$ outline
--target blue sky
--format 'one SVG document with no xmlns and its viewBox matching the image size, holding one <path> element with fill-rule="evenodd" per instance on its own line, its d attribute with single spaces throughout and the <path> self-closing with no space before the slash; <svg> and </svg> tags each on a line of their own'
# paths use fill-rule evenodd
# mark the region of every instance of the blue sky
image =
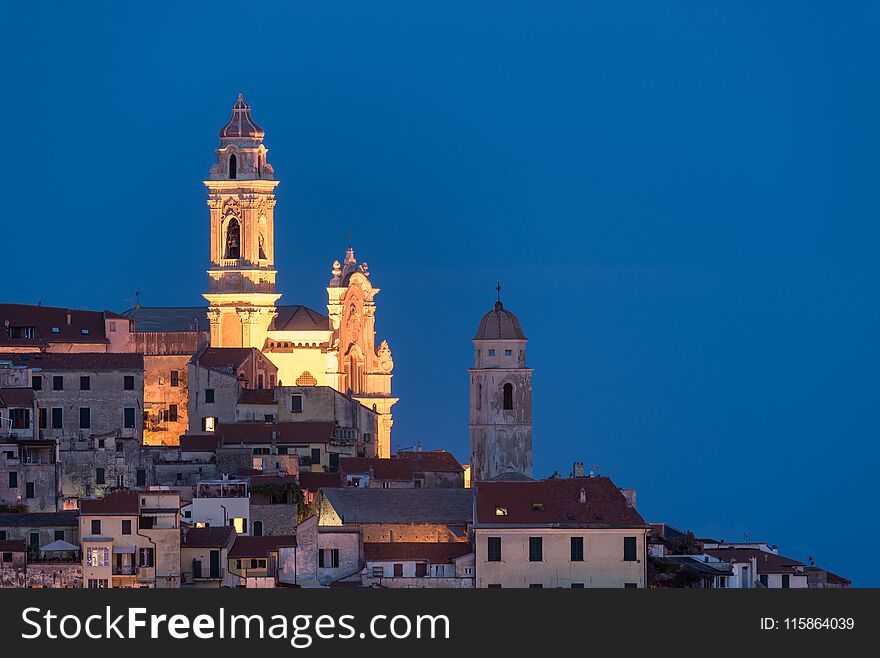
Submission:
<svg viewBox="0 0 880 658">
<path fill-rule="evenodd" d="M 865 585 L 880 586 L 870 546 L 877 545 L 875 471 L 878 464 L 878 335 L 880 331 L 877 188 L 880 108 L 876 3 L 764 2 L 382 2 L 238 3 L 57 3 L 9 6 L 5 53 L 4 146 L 3 301 L 124 310 L 140 287 L 144 305 L 197 305 L 207 284 L 208 218 L 203 187 L 218 136 L 238 92 L 243 91 L 262 127 L 277 176 L 276 251 L 282 300 L 323 309 L 331 262 L 343 256 L 347 233 L 380 288 L 377 328 L 394 350 L 397 405 L 393 443 L 450 449 L 467 461 L 467 377 L 473 332 L 502 280 L 504 304 L 519 315 L 529 339 L 528 361 L 534 368 L 535 474 L 568 473 L 573 459 L 596 465 L 621 486 L 637 488 L 642 515 L 716 538 L 766 540 Z"/>
</svg>

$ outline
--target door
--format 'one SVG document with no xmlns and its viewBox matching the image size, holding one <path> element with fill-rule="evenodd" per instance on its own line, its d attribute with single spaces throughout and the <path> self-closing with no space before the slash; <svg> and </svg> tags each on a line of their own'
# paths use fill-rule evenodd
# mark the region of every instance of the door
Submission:
<svg viewBox="0 0 880 658">
<path fill-rule="evenodd" d="M 193 559 L 193 578 L 198 579 L 202 578 L 202 564 L 201 560 Z"/>
<path fill-rule="evenodd" d="M 220 578 L 220 550 L 210 550 L 210 572 L 211 578 Z"/>
</svg>

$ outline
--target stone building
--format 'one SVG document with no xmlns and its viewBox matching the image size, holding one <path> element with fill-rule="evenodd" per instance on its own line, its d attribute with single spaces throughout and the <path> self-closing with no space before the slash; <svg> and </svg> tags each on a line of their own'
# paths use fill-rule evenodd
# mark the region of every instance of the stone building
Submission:
<svg viewBox="0 0 880 658">
<path fill-rule="evenodd" d="M 131 351 L 131 330 L 128 318 L 111 311 L 94 311 L 20 304 L 0 304 L 0 352 L 36 353 L 41 352 L 59 353 L 82 352 L 122 352 Z"/>
<path fill-rule="evenodd" d="M 375 458 L 343 458 L 340 463 L 340 468 L 345 475 L 348 486 L 378 488 L 464 488 L 464 469 L 451 453 L 441 450 L 435 451 L 408 451 L 400 452 L 387 459 Z"/>
<path fill-rule="evenodd" d="M 197 588 L 220 588 L 225 580 L 229 552 L 236 537 L 235 530 L 229 526 L 219 527 L 187 528 L 183 529 L 181 548 L 181 586 Z"/>
<path fill-rule="evenodd" d="M 124 314 L 134 322 L 136 332 L 145 322 L 150 331 L 163 332 L 181 328 L 181 319 L 200 332 L 207 318 L 212 348 L 258 348 L 277 366 L 277 381 L 266 380 L 264 385 L 328 386 L 351 395 L 379 415 L 376 442 L 378 456 L 389 456 L 393 406 L 397 401 L 391 391 L 393 361 L 388 342 L 376 340 L 375 321 L 377 288 L 373 286 L 367 264 L 356 260 L 353 249 L 349 247 L 342 262 L 334 261 L 327 290 L 327 314 L 299 305 L 278 305 L 281 295 L 276 289 L 274 230 L 275 189 L 278 184 L 273 167 L 268 163 L 263 131 L 254 120 L 249 106 L 240 95 L 229 120 L 221 130 L 215 161 L 206 180 L 210 222 L 210 262 L 207 307 L 151 308 L 137 306 Z"/>
<path fill-rule="evenodd" d="M 532 478 L 532 369 L 526 366 L 526 339 L 517 316 L 505 309 L 500 299 L 500 285 L 499 298 L 492 309 L 483 316 L 474 339 L 474 367 L 470 369 L 470 418 L 471 480 L 476 481 L 503 478 Z"/>
<path fill-rule="evenodd" d="M 11 438 L 4 440 L 0 438 L 0 506 L 32 512 L 54 512 L 62 509 L 62 488 L 61 484 L 62 472 L 57 443 L 53 440 L 26 438 Z"/>
</svg>

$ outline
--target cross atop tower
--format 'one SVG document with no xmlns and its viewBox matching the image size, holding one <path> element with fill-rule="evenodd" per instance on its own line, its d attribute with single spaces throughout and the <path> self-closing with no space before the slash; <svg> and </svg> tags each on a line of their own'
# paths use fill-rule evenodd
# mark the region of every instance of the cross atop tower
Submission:
<svg viewBox="0 0 880 658">
<path fill-rule="evenodd" d="M 500 298 L 501 288 L 500 281 L 498 281 L 496 286 L 497 294 L 497 301 L 501 302 Z"/>
</svg>

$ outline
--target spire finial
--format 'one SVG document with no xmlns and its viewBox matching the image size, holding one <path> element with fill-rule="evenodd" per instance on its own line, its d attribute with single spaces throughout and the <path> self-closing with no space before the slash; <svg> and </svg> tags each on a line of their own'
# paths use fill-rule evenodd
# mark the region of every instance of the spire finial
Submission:
<svg viewBox="0 0 880 658">
<path fill-rule="evenodd" d="M 497 296 L 497 301 L 501 301 L 500 297 L 501 289 L 500 281 L 498 281 L 496 286 Z"/>
<path fill-rule="evenodd" d="M 238 97 L 238 101 L 239 103 L 243 102 L 243 93 L 241 92 L 239 92 Z"/>
</svg>

